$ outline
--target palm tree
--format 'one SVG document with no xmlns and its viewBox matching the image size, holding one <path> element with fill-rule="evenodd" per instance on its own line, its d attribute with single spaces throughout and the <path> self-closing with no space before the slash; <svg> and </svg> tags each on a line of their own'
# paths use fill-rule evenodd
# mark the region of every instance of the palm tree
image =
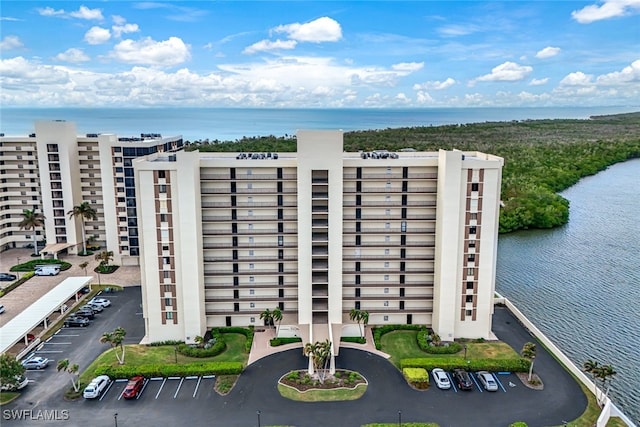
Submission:
<svg viewBox="0 0 640 427">
<path fill-rule="evenodd" d="M 89 263 L 85 261 L 85 262 L 80 263 L 79 266 L 81 268 L 84 270 L 85 276 L 87 275 L 87 270 L 86 270 L 89 264 Z"/>
<path fill-rule="evenodd" d="M 114 257 L 113 251 L 101 251 L 95 255 L 95 260 L 100 262 L 99 263 L 99 267 L 100 267 L 104 265 L 109 265 L 109 262 L 113 260 L 113 255 Z"/>
<path fill-rule="evenodd" d="M 270 326 L 273 324 L 273 315 L 270 309 L 266 308 L 260 315 L 260 319 L 264 319 L 265 325 Z"/>
<path fill-rule="evenodd" d="M 66 371 L 67 373 L 71 374 L 71 378 L 72 386 L 75 392 L 78 392 L 80 387 L 79 376 L 78 372 L 79 370 L 79 365 L 75 364 L 71 365 L 68 359 L 63 359 L 58 362 L 57 367 L 58 372 L 62 371 Z M 78 381 L 75 380 L 78 379 Z"/>
<path fill-rule="evenodd" d="M 364 338 L 364 331 L 366 330 L 366 326 L 368 323 L 369 319 L 369 315 L 368 311 L 361 311 L 361 321 L 363 325 L 362 334 L 361 338 Z"/>
<path fill-rule="evenodd" d="M 535 357 L 536 357 L 536 347 L 535 343 L 531 342 L 524 343 L 521 353 L 522 357 L 529 360 L 531 362 L 529 372 L 528 381 L 531 382 Z"/>
<path fill-rule="evenodd" d="M 82 229 L 82 233 L 83 253 L 86 254 L 86 247 L 85 224 L 85 220 L 97 220 L 97 214 L 95 209 L 87 202 L 83 202 L 79 205 L 75 207 L 67 213 L 71 219 L 75 217 L 80 217 L 82 222 L 81 221 Z"/>
<path fill-rule="evenodd" d="M 331 343 L 328 339 L 323 342 L 306 343 L 303 349 L 305 355 L 312 358 L 314 372 L 317 373 L 320 383 L 323 384 L 326 376 L 327 367 L 330 361 L 331 347 Z"/>
<path fill-rule="evenodd" d="M 35 213 L 35 208 L 31 210 L 24 209 L 22 214 L 23 218 L 19 224 L 18 223 L 20 229 L 33 230 L 33 235 L 34 255 L 38 257 L 38 248 L 36 228 L 43 226 L 45 218 L 43 214 Z"/>
<path fill-rule="evenodd" d="M 195 336 L 194 341 L 199 348 L 203 348 L 205 344 L 205 342 L 204 337 L 197 335 L 199 336 Z"/>
<path fill-rule="evenodd" d="M 599 397 L 599 391 L 596 380 L 598 379 L 601 368 L 598 362 L 594 360 L 589 359 L 583 363 L 583 372 L 591 374 L 595 388 L 596 401 L 600 402 Z"/>
<path fill-rule="evenodd" d="M 100 343 L 108 343 L 113 349 L 119 364 L 122 365 L 124 364 L 125 351 L 125 347 L 123 345 L 124 338 L 126 335 L 126 331 L 120 327 L 116 327 L 113 332 L 104 332 L 100 339 Z M 116 349 L 119 346 L 121 350 L 121 354 L 120 355 Z"/>
<path fill-rule="evenodd" d="M 610 390 L 611 381 L 617 373 L 612 365 L 602 365 L 598 374 L 599 379 L 601 380 L 602 386 L 606 391 L 603 397 L 602 405 L 607 400 L 608 394 Z"/>
<path fill-rule="evenodd" d="M 279 307 L 275 307 L 271 312 L 271 316 L 273 320 L 278 322 L 278 325 L 276 331 L 276 338 L 278 335 L 279 328 L 283 317 L 283 313 Z"/>
<path fill-rule="evenodd" d="M 359 309 L 353 308 L 349 311 L 349 316 L 350 320 L 355 321 L 358 323 L 359 330 L 360 332 L 360 322 L 362 319 L 362 313 Z M 362 336 L 363 335 L 361 331 L 361 338 Z"/>
</svg>

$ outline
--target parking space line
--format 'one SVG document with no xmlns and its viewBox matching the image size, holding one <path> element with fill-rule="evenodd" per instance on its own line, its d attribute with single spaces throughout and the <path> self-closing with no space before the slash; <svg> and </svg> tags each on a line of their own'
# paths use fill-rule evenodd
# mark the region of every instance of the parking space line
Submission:
<svg viewBox="0 0 640 427">
<path fill-rule="evenodd" d="M 39 350 L 38 349 L 37 354 L 42 354 L 57 353 L 61 353 L 64 351 L 60 350 Z"/>
<path fill-rule="evenodd" d="M 78 334 L 63 334 L 59 335 L 55 334 L 59 337 L 77 337 L 81 335 Z"/>
<path fill-rule="evenodd" d="M 446 374 L 449 379 L 451 385 L 454 391 L 455 392 L 457 393 L 458 391 L 456 386 L 453 380 L 453 376 L 448 372 L 446 372 Z"/>
<path fill-rule="evenodd" d="M 117 381 L 111 381 L 108 387 L 107 388 L 100 397 L 99 400 L 100 401 L 102 401 L 104 397 L 108 394 L 109 391 L 115 383 Z"/>
<path fill-rule="evenodd" d="M 481 387 L 476 379 L 476 375 L 475 374 L 471 374 L 470 376 L 478 389 L 481 393 L 483 392 L 482 387 Z"/>
<path fill-rule="evenodd" d="M 201 381 L 202 377 L 198 377 L 198 380 L 193 394 L 192 396 L 194 399 L 196 395 Z"/>
<path fill-rule="evenodd" d="M 492 375 L 497 382 L 500 387 L 503 391 L 504 392 L 506 393 L 506 390 L 500 381 L 497 377 L 497 375 L 492 373 Z"/>
<path fill-rule="evenodd" d="M 164 378 L 162 383 L 155 397 L 155 399 L 158 399 L 158 397 L 164 386 L 166 382 L 167 378 Z"/>
<path fill-rule="evenodd" d="M 69 345 L 73 343 L 69 342 L 48 342 L 47 340 L 46 344 L 49 345 Z"/>
<path fill-rule="evenodd" d="M 176 398 L 183 383 L 184 379 L 185 378 L 181 378 L 180 381 L 180 382 L 178 386 L 174 395 L 174 399 Z"/>
<path fill-rule="evenodd" d="M 146 387 L 150 380 L 149 379 L 145 379 L 143 383 L 143 386 L 140 391 L 136 397 L 136 401 L 137 400 L 140 398 L 144 391 Z"/>
</svg>

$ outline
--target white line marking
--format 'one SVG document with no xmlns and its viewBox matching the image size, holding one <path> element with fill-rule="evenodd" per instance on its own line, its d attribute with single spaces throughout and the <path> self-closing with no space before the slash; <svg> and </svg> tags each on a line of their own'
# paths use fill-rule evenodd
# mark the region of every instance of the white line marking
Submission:
<svg viewBox="0 0 640 427">
<path fill-rule="evenodd" d="M 185 378 L 181 378 L 180 382 L 178 386 L 174 395 L 174 399 L 176 398 L 183 383 L 184 379 Z"/>
<path fill-rule="evenodd" d="M 103 399 L 108 393 L 111 388 L 115 382 L 116 381 L 112 381 L 102 395 L 99 400 L 100 401 L 104 400 Z"/>
<path fill-rule="evenodd" d="M 198 381 L 197 383 L 193 394 L 192 396 L 194 399 L 197 393 L 198 389 L 198 388 L 200 384 L 202 378 L 200 377 L 198 377 Z"/>
<path fill-rule="evenodd" d="M 60 350 L 48 350 L 46 351 L 38 350 L 37 354 L 42 354 L 57 353 L 61 353 L 64 351 Z"/>
<path fill-rule="evenodd" d="M 157 399 L 166 381 L 166 378 L 164 378 L 159 390 L 158 391 L 155 397 L 155 399 Z"/>
<path fill-rule="evenodd" d="M 68 345 L 73 344 L 70 342 L 55 342 L 49 343 L 51 342 L 46 342 L 47 345 Z"/>
</svg>

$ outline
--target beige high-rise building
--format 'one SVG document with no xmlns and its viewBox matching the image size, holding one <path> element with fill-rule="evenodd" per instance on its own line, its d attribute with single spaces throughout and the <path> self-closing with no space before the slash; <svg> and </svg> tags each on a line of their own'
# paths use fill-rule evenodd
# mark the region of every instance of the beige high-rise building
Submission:
<svg viewBox="0 0 640 427">
<path fill-rule="evenodd" d="M 0 187 L 2 196 L 0 200 L 0 251 L 33 244 L 33 231 L 20 229 L 19 225 L 24 209 L 33 210 L 45 216 L 44 228 L 35 229 L 38 241 L 46 241 L 46 246 L 42 249 L 43 255 L 54 256 L 62 252 L 74 254 L 82 250 L 82 224 L 79 218 L 70 218 L 68 212 L 83 202 L 88 202 L 97 213 L 97 220 L 86 220 L 85 233 L 90 245 L 100 246 L 102 250 L 113 251 L 116 264 L 138 265 L 140 245 L 138 237 L 138 221 L 134 178 L 132 162 L 135 158 L 153 153 L 180 150 L 184 145 L 181 137 L 162 138 L 159 134 L 142 134 L 138 137 L 119 137 L 113 134 L 77 134 L 75 123 L 58 120 L 54 121 L 36 121 L 34 133 L 28 136 L 0 136 Z"/>
<path fill-rule="evenodd" d="M 348 314 L 353 308 L 368 312 L 370 324 L 424 324 L 431 327 L 445 340 L 490 337 L 495 280 L 502 159 L 488 154 L 461 151 L 344 153 L 341 131 L 300 131 L 297 135 L 297 153 L 215 153 L 181 152 L 169 155 L 160 153 L 134 160 L 140 242 L 143 303 L 147 342 L 181 339 L 190 342 L 213 326 L 263 325 L 260 315 L 265 309 L 279 308 L 283 314 L 282 325 L 297 326 L 305 343 L 328 339 L 335 345 L 352 322 Z"/>
</svg>

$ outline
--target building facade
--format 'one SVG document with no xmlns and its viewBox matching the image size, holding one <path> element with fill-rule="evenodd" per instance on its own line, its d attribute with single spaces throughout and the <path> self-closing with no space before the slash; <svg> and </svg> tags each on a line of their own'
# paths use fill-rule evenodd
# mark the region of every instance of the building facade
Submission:
<svg viewBox="0 0 640 427">
<path fill-rule="evenodd" d="M 502 159 L 488 154 L 456 151 L 420 152 L 415 151 L 359 153 L 343 152 L 342 131 L 300 131 L 297 136 L 297 153 L 215 153 L 181 152 L 169 155 L 160 153 L 134 160 L 139 227 L 143 304 L 147 342 L 170 340 L 192 341 L 211 327 L 261 325 L 260 313 L 278 307 L 283 313 L 282 325 L 297 325 L 304 343 L 328 340 L 338 344 L 352 308 L 369 312 L 369 324 L 424 324 L 433 328 L 445 341 L 457 338 L 490 338 L 494 294 Z"/>
<path fill-rule="evenodd" d="M 25 137 L 0 136 L 0 183 L 2 190 L 0 201 L 0 246 L 1 250 L 32 244 L 33 231 L 20 229 L 19 225 L 24 209 L 34 209 L 45 216 L 45 227 L 36 230 L 37 239 L 47 241 L 42 253 L 55 255 L 61 251 L 76 253 L 82 250 L 82 227 L 80 219 L 70 218 L 68 212 L 83 202 L 87 202 L 97 211 L 97 221 L 86 221 L 85 228 L 86 237 L 92 244 L 114 252 L 115 263 L 137 265 L 139 260 L 139 246 L 133 159 L 153 153 L 180 150 L 184 145 L 181 137 L 163 138 L 157 134 L 143 134 L 139 137 L 127 138 L 111 134 L 87 134 L 79 137 L 74 123 L 63 121 L 37 121 L 35 125 L 35 133 Z"/>
</svg>

